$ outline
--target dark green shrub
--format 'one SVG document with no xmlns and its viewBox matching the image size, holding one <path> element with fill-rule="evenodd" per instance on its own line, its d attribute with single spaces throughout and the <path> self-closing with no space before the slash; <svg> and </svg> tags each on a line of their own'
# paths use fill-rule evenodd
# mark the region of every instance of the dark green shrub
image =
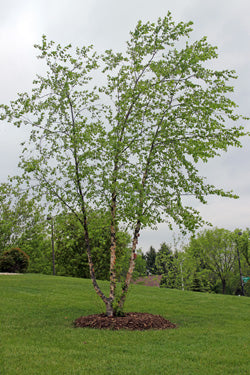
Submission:
<svg viewBox="0 0 250 375">
<path fill-rule="evenodd" d="M 0 272 L 14 272 L 15 262 L 12 256 L 10 255 L 1 255 L 0 258 Z"/>
<path fill-rule="evenodd" d="M 5 251 L 1 257 L 0 258 L 0 271 L 3 272 L 18 272 L 22 273 L 26 272 L 29 264 L 29 256 L 23 251 L 18 248 L 12 248 L 12 249 Z"/>
</svg>

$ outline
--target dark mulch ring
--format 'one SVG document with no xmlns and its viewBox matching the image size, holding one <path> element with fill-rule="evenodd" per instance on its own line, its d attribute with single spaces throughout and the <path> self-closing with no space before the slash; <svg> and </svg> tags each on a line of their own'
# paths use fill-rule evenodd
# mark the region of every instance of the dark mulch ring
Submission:
<svg viewBox="0 0 250 375">
<path fill-rule="evenodd" d="M 132 330 L 141 330 L 156 329 L 160 330 L 164 329 L 177 328 L 176 324 L 170 322 L 163 317 L 159 315 L 155 315 L 147 313 L 141 313 L 131 312 L 129 313 L 125 313 L 125 316 L 121 317 L 108 317 L 104 314 L 98 314 L 80 317 L 74 321 L 75 327 L 86 327 L 100 329 L 121 330 L 119 329 Z"/>
</svg>

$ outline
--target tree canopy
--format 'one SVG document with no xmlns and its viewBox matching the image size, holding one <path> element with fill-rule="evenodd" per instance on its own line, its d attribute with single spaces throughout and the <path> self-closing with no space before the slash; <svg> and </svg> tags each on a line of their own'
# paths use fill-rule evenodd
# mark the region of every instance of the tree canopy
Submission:
<svg viewBox="0 0 250 375">
<path fill-rule="evenodd" d="M 200 233 L 196 238 L 192 238 L 190 242 L 188 252 L 192 252 L 193 259 L 194 258 L 200 259 L 203 264 L 203 268 L 205 268 L 211 271 L 220 278 L 222 284 L 222 288 L 223 294 L 225 293 L 226 283 L 229 276 L 232 272 L 235 267 L 235 263 L 237 255 L 236 252 L 234 236 L 229 230 L 216 228 L 212 230 L 206 230 Z"/>
<path fill-rule="evenodd" d="M 233 126 L 233 122 L 243 118 L 236 111 L 236 104 L 229 98 L 233 88 L 228 81 L 236 78 L 235 72 L 227 70 L 217 71 L 207 67 L 206 62 L 217 57 L 216 47 L 210 45 L 206 38 L 193 42 L 188 41 L 192 23 L 174 23 L 170 14 L 154 23 L 140 21 L 130 36 L 125 54 L 108 50 L 101 54 L 94 53 L 92 46 L 73 49 L 71 45 L 63 47 L 43 37 L 40 45 L 35 45 L 41 59 L 45 61 L 48 70 L 44 76 L 37 76 L 31 93 L 18 94 L 18 99 L 1 107 L 1 119 L 18 126 L 31 126 L 30 139 L 24 146 L 19 166 L 23 169 L 22 178 L 39 193 L 46 196 L 53 209 L 57 205 L 61 205 L 77 217 L 82 226 L 84 233 L 90 272 L 94 288 L 105 304 L 107 314 L 112 315 L 123 307 L 135 264 L 135 253 L 140 231 L 145 227 L 155 227 L 158 223 L 175 221 L 183 230 L 194 230 L 204 223 L 198 212 L 183 203 L 183 195 L 192 195 L 202 203 L 206 203 L 206 196 L 211 194 L 230 197 L 235 195 L 207 183 L 198 171 L 197 162 L 204 162 L 233 146 L 241 146 L 239 138 L 246 134 L 242 126 Z M 109 211 L 110 239 L 110 291 L 107 297 L 97 283 L 92 257 L 88 223 L 88 208 Z M 118 224 L 128 226 L 132 232 L 131 254 L 127 276 L 120 294 L 116 293 L 116 254 L 117 248 L 116 233 Z"/>
</svg>

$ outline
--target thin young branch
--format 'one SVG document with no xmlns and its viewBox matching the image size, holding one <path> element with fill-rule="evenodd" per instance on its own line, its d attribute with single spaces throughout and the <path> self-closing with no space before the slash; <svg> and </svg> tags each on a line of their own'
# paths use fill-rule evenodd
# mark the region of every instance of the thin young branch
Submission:
<svg viewBox="0 0 250 375">
<path fill-rule="evenodd" d="M 99 295 L 106 305 L 110 302 L 101 290 L 97 282 L 95 274 L 93 262 L 90 245 L 90 241 L 89 234 L 87 218 L 87 211 L 86 211 L 84 195 L 82 189 L 80 176 L 79 169 L 79 163 L 76 145 L 75 144 L 76 131 L 75 130 L 75 120 L 73 106 L 69 96 L 68 97 L 70 107 L 72 124 L 73 136 L 73 152 L 75 164 L 76 182 L 77 189 L 79 194 L 81 198 L 81 207 L 83 218 L 83 225 L 85 237 L 85 242 L 87 250 L 88 261 L 92 283 L 97 294 Z"/>
<path fill-rule="evenodd" d="M 135 263 L 135 253 L 137 245 L 141 227 L 141 221 L 140 217 L 143 211 L 143 197 L 142 197 L 148 176 L 151 160 L 155 145 L 156 140 L 158 136 L 160 128 L 164 118 L 163 116 L 160 122 L 159 122 L 151 144 L 144 172 L 142 177 L 138 211 L 138 217 L 133 236 L 130 261 L 129 267 L 124 284 L 122 289 L 122 293 L 118 303 L 119 308 L 122 309 L 124 304 L 127 293 L 131 280 L 134 269 Z"/>
</svg>

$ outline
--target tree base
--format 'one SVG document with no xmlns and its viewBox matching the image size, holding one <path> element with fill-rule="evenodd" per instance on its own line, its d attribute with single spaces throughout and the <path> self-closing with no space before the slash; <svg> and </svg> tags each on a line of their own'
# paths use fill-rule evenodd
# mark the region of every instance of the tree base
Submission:
<svg viewBox="0 0 250 375">
<path fill-rule="evenodd" d="M 86 327 L 99 329 L 122 330 L 120 329 L 131 330 L 143 330 L 156 329 L 160 330 L 164 329 L 177 328 L 176 324 L 172 323 L 159 315 L 155 315 L 146 313 L 140 313 L 132 312 L 130 313 L 125 313 L 125 317 L 108 317 L 104 314 L 98 314 L 80 317 L 74 321 L 75 327 Z"/>
</svg>

